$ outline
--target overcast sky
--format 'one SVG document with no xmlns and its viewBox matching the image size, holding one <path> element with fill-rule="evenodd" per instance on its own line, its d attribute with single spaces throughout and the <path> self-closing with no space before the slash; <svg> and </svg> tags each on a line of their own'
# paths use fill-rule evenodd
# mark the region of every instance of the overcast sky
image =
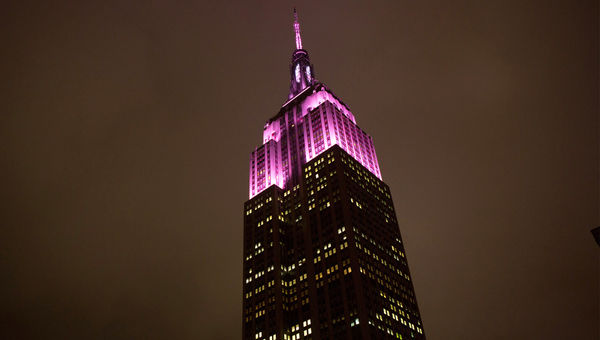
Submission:
<svg viewBox="0 0 600 340">
<path fill-rule="evenodd" d="M 0 337 L 7 339 L 241 339 L 243 203 L 248 199 L 248 154 L 261 143 L 263 122 L 278 112 L 289 91 L 289 61 L 294 48 L 291 1 L 156 1 L 51 1 L 3 3 L 0 12 L 2 47 L 0 135 L 1 212 L 0 283 L 1 294 Z M 347 1 L 297 2 L 304 46 L 310 53 L 316 76 L 352 109 L 359 126 L 373 137 L 384 181 L 390 186 L 428 339 L 598 339 L 599 251 L 589 231 L 599 224 L 598 181 L 598 3 L 594 1 L 403 1 Z"/>
</svg>

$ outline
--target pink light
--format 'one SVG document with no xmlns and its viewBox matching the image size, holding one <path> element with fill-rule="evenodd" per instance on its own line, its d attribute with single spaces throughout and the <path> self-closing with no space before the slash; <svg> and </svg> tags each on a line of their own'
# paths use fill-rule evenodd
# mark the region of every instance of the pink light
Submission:
<svg viewBox="0 0 600 340">
<path fill-rule="evenodd" d="M 300 26 L 298 21 L 298 17 L 295 7 L 294 10 L 294 27 L 295 35 L 296 49 L 302 49 L 302 43 L 300 33 Z"/>
<path fill-rule="evenodd" d="M 280 138 L 280 125 L 278 120 L 274 120 L 276 121 L 268 122 L 265 126 L 263 132 L 263 144 L 264 144 L 271 140 L 278 142 Z"/>
<path fill-rule="evenodd" d="M 316 157 L 336 144 L 376 176 L 382 178 L 372 139 L 369 135 L 357 126 L 354 116 L 347 106 L 332 93 L 325 85 L 314 80 L 314 75 L 306 51 L 302 49 L 302 44 L 297 11 L 294 7 L 294 25 L 296 48 L 292 57 L 290 93 L 287 101 L 282 107 L 279 113 L 265 124 L 263 132 L 263 144 L 255 149 L 250 155 L 249 188 L 250 199 L 274 184 L 283 190 L 298 182 L 302 165 Z"/>
<path fill-rule="evenodd" d="M 314 95 L 305 101 L 310 107 L 307 118 L 302 126 L 307 140 L 305 144 L 305 148 L 306 162 L 310 161 L 328 149 L 335 144 L 339 146 L 381 180 L 382 179 L 380 170 L 373 143 L 372 138 L 355 124 L 353 115 L 342 106 L 335 98 L 324 91 L 316 93 L 326 93 L 320 97 Z M 318 106 L 312 106 L 318 103 Z"/>
<path fill-rule="evenodd" d="M 352 123 L 356 124 L 355 118 L 353 115 L 342 102 L 340 102 L 337 98 L 324 88 L 321 88 L 321 90 L 312 94 L 305 99 L 302 103 L 302 107 L 303 115 L 305 115 L 311 110 L 317 107 L 326 101 L 332 103 L 336 108 L 342 112 L 344 116 L 345 116 L 352 121 Z"/>
<path fill-rule="evenodd" d="M 288 151 L 291 130 L 295 131 L 295 145 L 304 145 L 304 158 L 298 160 L 301 165 L 313 159 L 334 145 L 339 146 L 377 177 L 382 178 L 372 138 L 356 125 L 355 118 L 348 108 L 324 86 L 308 95 L 296 106 L 291 106 L 285 109 L 295 113 L 291 117 L 286 115 L 266 122 L 263 132 L 263 145 L 255 149 L 250 158 L 250 171 L 249 196 L 252 198 L 272 185 L 285 189 L 297 166 L 292 160 Z M 300 140 L 299 135 L 305 136 Z M 288 143 L 288 147 L 282 146 Z M 283 107 L 287 107 L 288 102 Z"/>
<path fill-rule="evenodd" d="M 254 150 L 250 156 L 250 166 L 249 197 L 252 198 L 269 187 L 274 184 L 281 188 L 284 188 L 284 181 L 278 143 L 274 140 L 270 140 Z"/>
</svg>

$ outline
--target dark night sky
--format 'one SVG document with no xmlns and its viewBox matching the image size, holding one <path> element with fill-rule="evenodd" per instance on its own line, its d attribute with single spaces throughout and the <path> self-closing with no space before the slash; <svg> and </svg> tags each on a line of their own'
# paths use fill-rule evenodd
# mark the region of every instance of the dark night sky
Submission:
<svg viewBox="0 0 600 340">
<path fill-rule="evenodd" d="M 215 2 L 159 1 L 54 1 L 11 4 L 4 1 L 0 13 L 2 48 L 0 135 L 2 194 L 0 339 L 239 339 L 241 335 L 242 211 L 247 195 L 248 155 L 261 141 L 262 123 L 277 112 L 288 93 L 288 65 L 293 48 L 292 1 Z M 401 1 L 363 2 L 297 2 L 304 42 L 319 78 L 350 106 L 360 126 L 373 136 L 385 182 L 391 187 L 428 339 L 599 339 L 599 250 L 588 231 L 599 224 L 598 111 L 598 3 L 593 1 Z"/>
</svg>

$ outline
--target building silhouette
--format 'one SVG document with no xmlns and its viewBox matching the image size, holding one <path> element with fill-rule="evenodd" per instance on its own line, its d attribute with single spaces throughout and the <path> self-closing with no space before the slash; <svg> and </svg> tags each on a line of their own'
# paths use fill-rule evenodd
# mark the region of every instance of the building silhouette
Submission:
<svg viewBox="0 0 600 340">
<path fill-rule="evenodd" d="M 303 49 L 297 15 L 294 9 L 294 27 L 296 46 L 290 67 L 290 92 L 287 100 L 276 115 L 266 122 L 263 132 L 263 143 L 250 154 L 249 199 L 244 205 L 243 302 L 242 314 L 243 340 L 348 339 L 425 339 L 422 323 L 389 188 L 382 180 L 372 138 L 358 126 L 349 108 L 325 85 L 317 80 L 307 51 Z"/>
</svg>

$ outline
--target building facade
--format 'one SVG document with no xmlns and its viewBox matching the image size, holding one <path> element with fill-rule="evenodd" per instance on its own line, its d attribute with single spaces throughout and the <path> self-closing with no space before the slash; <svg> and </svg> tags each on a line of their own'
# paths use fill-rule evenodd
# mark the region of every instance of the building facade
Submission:
<svg viewBox="0 0 600 340">
<path fill-rule="evenodd" d="M 263 131 L 263 144 L 251 152 L 249 168 L 249 199 L 244 205 L 244 225 L 242 338 L 246 340 L 347 339 L 425 339 L 423 327 L 389 188 L 382 180 L 372 138 L 360 128 L 348 107 L 317 79 L 307 51 L 303 49 L 297 15 L 294 10 L 294 27 L 296 46 L 290 67 L 290 94 L 279 112 L 266 122 Z"/>
</svg>

